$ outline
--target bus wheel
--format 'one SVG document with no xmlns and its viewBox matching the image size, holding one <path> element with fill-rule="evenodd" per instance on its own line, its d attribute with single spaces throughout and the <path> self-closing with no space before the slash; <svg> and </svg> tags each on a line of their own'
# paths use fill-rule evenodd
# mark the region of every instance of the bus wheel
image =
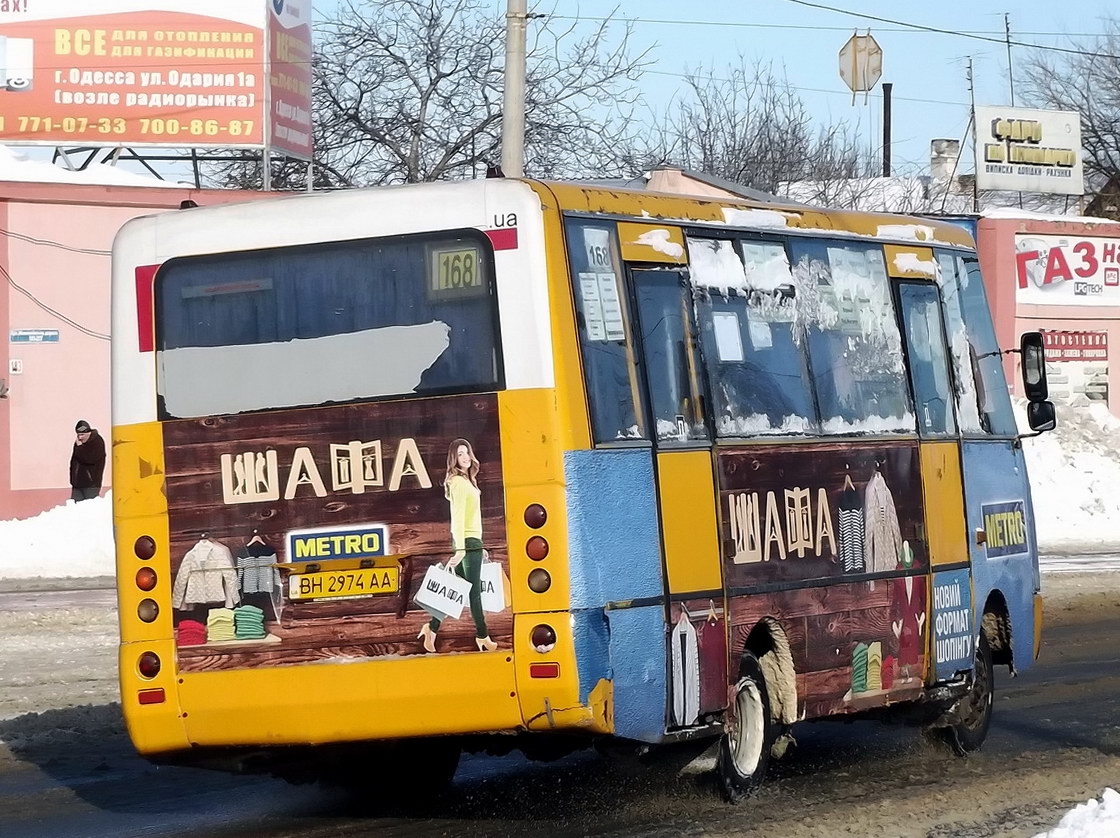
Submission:
<svg viewBox="0 0 1120 838">
<path fill-rule="evenodd" d="M 986 738 L 990 725 L 993 707 L 994 678 L 991 651 L 985 633 L 981 631 L 977 642 L 972 681 L 968 692 L 960 700 L 954 714 L 955 721 L 943 730 L 946 740 L 957 754 L 963 756 L 979 750 Z"/>
<path fill-rule="evenodd" d="M 762 669 L 757 658 L 749 652 L 744 655 L 741 670 L 741 677 L 737 685 L 734 705 L 730 710 L 723 735 L 720 740 L 717 770 L 725 798 L 731 803 L 737 803 L 755 793 L 761 785 L 766 772 L 774 735 L 774 727 L 770 715 L 770 705 Z"/>
</svg>

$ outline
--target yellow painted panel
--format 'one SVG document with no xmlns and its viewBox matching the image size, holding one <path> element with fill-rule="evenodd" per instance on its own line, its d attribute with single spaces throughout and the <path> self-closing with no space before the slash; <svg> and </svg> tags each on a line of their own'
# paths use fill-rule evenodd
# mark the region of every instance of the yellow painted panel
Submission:
<svg viewBox="0 0 1120 838">
<path fill-rule="evenodd" d="M 617 226 L 622 256 L 625 261 L 632 262 L 679 264 L 687 264 L 687 258 L 683 233 L 679 227 L 645 223 L 619 222 Z"/>
<path fill-rule="evenodd" d="M 1043 599 L 1041 593 L 1034 593 L 1034 622 L 1033 655 L 1034 659 L 1037 659 L 1041 648 L 1043 624 Z"/>
<path fill-rule="evenodd" d="M 533 390 L 509 390 L 498 393 L 499 420 L 509 553 L 512 607 L 515 613 L 566 611 L 569 606 L 569 581 L 566 506 L 566 497 L 563 474 L 563 452 L 557 438 L 557 404 L 554 390 L 537 389 Z M 524 519 L 524 509 L 533 504 L 541 504 L 547 512 L 546 524 L 538 529 L 529 528 Z M 544 560 L 534 561 L 526 553 L 527 541 L 534 536 L 541 536 L 548 542 L 549 550 Z M 544 569 L 551 577 L 551 586 L 543 593 L 536 593 L 528 587 L 529 574 L 535 569 Z"/>
<path fill-rule="evenodd" d="M 551 409 L 556 415 L 555 431 L 562 450 L 585 450 L 591 446 L 591 432 L 575 315 L 575 305 L 561 213 L 551 190 L 539 183 L 531 183 L 541 202 L 545 235 L 549 304 L 552 333 L 555 382 L 554 405 Z"/>
<path fill-rule="evenodd" d="M 711 451 L 699 451 L 659 453 L 657 461 L 660 504 L 666 566 L 670 593 L 681 593 L 716 590 L 722 588 L 719 535 L 716 507 L 716 496 Z"/>
<path fill-rule="evenodd" d="M 888 244 L 883 246 L 888 274 L 893 277 L 932 280 L 936 277 L 936 262 L 931 248 L 927 247 Z"/>
<path fill-rule="evenodd" d="M 931 566 L 963 562 L 969 560 L 969 552 L 964 511 L 963 488 L 958 443 L 954 441 L 940 442 L 921 442 L 920 447 L 920 458 L 925 510 L 925 519 Z"/>
<path fill-rule="evenodd" d="M 512 654 L 460 654 L 456 655 L 422 656 L 344 664 L 334 663 L 181 674 L 180 696 L 188 715 L 184 722 L 191 744 L 207 746 L 238 744 L 306 744 L 517 729 L 521 724 Z"/>
<path fill-rule="evenodd" d="M 189 745 L 178 703 L 178 690 L 174 666 L 175 652 L 173 641 L 169 639 L 121 644 L 118 657 L 122 709 L 128 731 L 134 745 L 140 753 L 147 754 L 186 749 Z M 162 668 L 154 679 L 141 678 L 137 667 L 140 656 L 146 652 L 155 653 L 161 659 Z M 157 704 L 140 705 L 138 695 L 139 691 L 160 688 L 165 690 L 165 701 Z"/>
<path fill-rule="evenodd" d="M 929 244 L 953 244 L 971 247 L 975 245 L 969 232 L 959 225 L 929 219 L 866 213 L 755 203 L 743 200 L 703 198 L 636 190 L 604 188 L 585 184 L 530 182 L 537 192 L 550 191 L 561 210 L 641 218 L 661 218 L 686 219 L 748 229 L 773 228 L 774 218 L 780 217 L 789 229 L 816 229 L 877 236 L 883 226 L 905 227 L 912 236 L 927 235 Z"/>
<path fill-rule="evenodd" d="M 609 712 L 611 691 L 609 682 L 600 682 L 600 689 L 591 693 L 586 705 L 580 703 L 579 674 L 576 659 L 571 615 L 565 612 L 515 614 L 513 643 L 517 688 L 523 722 L 531 730 L 574 728 L 599 733 L 611 733 Z M 533 628 L 539 624 L 547 624 L 556 631 L 557 641 L 554 649 L 542 653 L 532 647 L 530 639 Z M 529 674 L 533 663 L 546 663 L 559 665 L 559 678 L 534 678 Z"/>
</svg>

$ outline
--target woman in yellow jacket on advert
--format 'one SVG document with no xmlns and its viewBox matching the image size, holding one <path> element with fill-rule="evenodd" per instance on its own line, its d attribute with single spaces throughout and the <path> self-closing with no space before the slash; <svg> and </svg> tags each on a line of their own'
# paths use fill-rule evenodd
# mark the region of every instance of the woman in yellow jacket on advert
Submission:
<svg viewBox="0 0 1120 838">
<path fill-rule="evenodd" d="M 444 491 L 450 505 L 452 539 L 455 553 L 447 562 L 447 570 L 452 570 L 470 583 L 469 604 L 476 631 L 476 645 L 480 651 L 494 651 L 498 644 L 490 638 L 482 605 L 480 578 L 484 556 L 482 537 L 482 523 L 480 493 L 477 483 L 477 476 L 480 465 L 468 440 L 460 438 L 452 441 L 449 447 Z M 418 636 L 427 652 L 436 652 L 435 639 L 442 620 L 434 618 L 423 626 Z"/>
</svg>

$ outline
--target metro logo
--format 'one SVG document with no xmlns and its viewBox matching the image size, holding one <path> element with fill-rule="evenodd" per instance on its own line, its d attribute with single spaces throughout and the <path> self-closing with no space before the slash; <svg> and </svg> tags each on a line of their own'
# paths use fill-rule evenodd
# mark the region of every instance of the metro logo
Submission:
<svg viewBox="0 0 1120 838">
<path fill-rule="evenodd" d="M 292 531 L 288 533 L 288 556 L 290 561 L 301 561 L 366 558 L 386 555 L 388 551 L 388 527 L 383 524 L 367 524 L 348 529 L 320 529 Z"/>
<path fill-rule="evenodd" d="M 988 558 L 996 558 L 1027 553 L 1028 541 L 1023 500 L 1010 502 L 982 505 L 982 512 L 986 537 L 985 550 Z"/>
</svg>

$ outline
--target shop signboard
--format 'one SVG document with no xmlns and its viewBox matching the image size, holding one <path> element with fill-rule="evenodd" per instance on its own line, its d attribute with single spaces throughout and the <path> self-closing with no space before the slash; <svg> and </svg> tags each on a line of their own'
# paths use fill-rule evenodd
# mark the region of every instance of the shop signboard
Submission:
<svg viewBox="0 0 1120 838">
<path fill-rule="evenodd" d="M 1028 233 L 1015 236 L 1015 258 L 1018 304 L 1089 306 L 1120 306 L 1120 238 L 1112 238 L 1070 235 L 1051 235 Z"/>
<path fill-rule="evenodd" d="M 270 144 L 283 153 L 304 157 L 310 156 L 310 21 L 312 0 L 234 0 L 202 4 L 194 0 L 39 0 L 2 5 L 0 14 L 0 143 L 89 146 L 257 147 Z"/>
<path fill-rule="evenodd" d="M 1043 330 L 1043 335 L 1048 372 L 1050 395 L 1057 400 L 1074 404 L 1101 402 L 1108 404 L 1108 331 L 1061 331 Z"/>
<path fill-rule="evenodd" d="M 1080 115 L 1075 112 L 980 106 L 976 108 L 976 175 L 978 189 L 1001 190 L 1082 195 L 1084 191 L 1080 122 Z"/>
</svg>

